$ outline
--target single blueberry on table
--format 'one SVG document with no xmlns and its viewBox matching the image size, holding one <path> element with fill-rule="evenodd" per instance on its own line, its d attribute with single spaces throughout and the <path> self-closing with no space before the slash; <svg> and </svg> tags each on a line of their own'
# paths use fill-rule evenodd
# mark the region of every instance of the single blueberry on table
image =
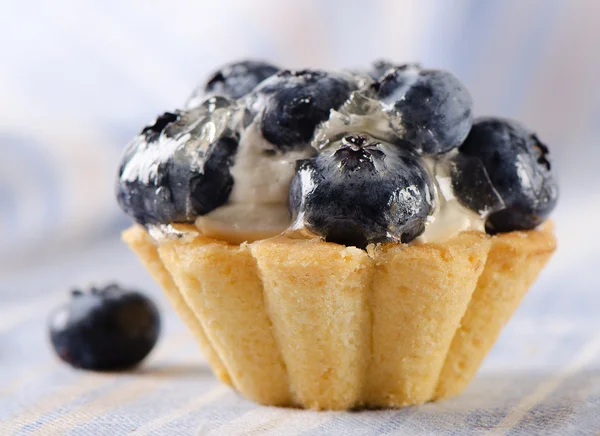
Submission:
<svg viewBox="0 0 600 436">
<path fill-rule="evenodd" d="M 393 241 L 408 243 L 424 231 L 427 217 L 433 210 L 433 188 L 428 174 L 415 157 L 389 144 L 385 144 L 366 135 L 352 134 L 333 144 L 316 157 L 299 162 L 297 171 L 290 188 L 290 208 L 295 228 L 306 228 L 332 242 L 364 248 L 370 243 Z"/>
<path fill-rule="evenodd" d="M 159 313 L 154 303 L 146 296 L 138 292 L 124 289 L 115 284 L 100 288 L 92 288 L 88 291 L 74 290 L 69 303 L 55 310 L 51 315 L 49 322 L 50 340 L 57 355 L 64 361 L 74 367 L 100 371 L 121 370 L 137 365 L 150 353 L 157 341 L 160 331 L 160 320 Z"/>
<path fill-rule="evenodd" d="M 253 118 L 258 120 L 264 138 L 282 151 L 286 151 L 306 147 L 311 139 L 318 124 L 328 119 L 331 109 L 338 109 L 358 86 L 355 77 L 349 74 L 335 73 L 313 70 L 305 70 L 293 72 L 284 70 L 264 81 L 247 98 L 247 106 Z"/>
<path fill-rule="evenodd" d="M 472 99 L 464 85 L 454 76 L 447 71 L 422 69 L 416 64 L 408 64 L 387 71 L 381 79 L 372 86 L 372 90 L 382 103 L 390 118 L 390 125 L 402 139 L 411 144 L 416 151 L 428 154 L 439 154 L 447 152 L 461 144 L 467 136 L 472 124 Z"/>
<path fill-rule="evenodd" d="M 147 127 L 126 147 L 122 159 L 116 188 L 118 201 L 122 209 L 140 224 L 166 224 L 176 222 L 191 222 L 199 215 L 205 214 L 227 202 L 234 183 L 230 170 L 233 164 L 238 145 L 238 134 L 229 127 L 231 101 L 222 97 L 214 97 L 205 101 L 202 106 L 186 111 L 178 111 L 160 116 L 151 126 Z"/>
<path fill-rule="evenodd" d="M 469 135 L 460 148 L 452 172 L 455 195 L 466 206 L 487 216 L 486 229 L 491 234 L 516 230 L 526 230 L 534 228 L 544 221 L 556 205 L 558 194 L 558 187 L 553 173 L 548 147 L 542 143 L 534 133 L 515 121 L 498 118 L 480 118 L 475 121 Z"/>
<path fill-rule="evenodd" d="M 261 82 L 267 78 L 275 74 L 280 68 L 264 61 L 248 60 L 229 63 L 211 75 L 207 82 L 196 88 L 186 103 L 186 108 L 191 108 L 196 106 L 202 102 L 206 96 L 217 95 L 238 99 L 248 94 Z"/>
</svg>

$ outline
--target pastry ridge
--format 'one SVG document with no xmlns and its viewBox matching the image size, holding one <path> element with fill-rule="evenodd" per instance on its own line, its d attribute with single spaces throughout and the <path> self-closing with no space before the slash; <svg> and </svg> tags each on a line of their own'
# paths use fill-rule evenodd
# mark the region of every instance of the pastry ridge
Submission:
<svg viewBox="0 0 600 436">
<path fill-rule="evenodd" d="M 461 321 L 461 325 L 454 337 L 435 392 L 434 399 L 440 399 L 457 395 L 464 390 L 473 377 L 502 330 L 537 277 L 556 249 L 556 240 L 553 234 L 553 225 L 549 221 L 540 230 L 518 231 L 497 235 L 491 238 L 492 243 L 485 267 L 481 275 L 468 307 Z"/>
<path fill-rule="evenodd" d="M 220 358 L 207 338 L 202 325 L 181 294 L 170 273 L 165 267 L 159 256 L 157 247 L 143 226 L 135 224 L 122 233 L 122 239 L 138 257 L 143 265 L 157 283 L 162 289 L 170 303 L 184 323 L 190 330 L 216 376 L 225 383 L 231 386 L 231 380 Z"/>
<path fill-rule="evenodd" d="M 292 239 L 281 236 L 249 244 L 233 245 L 198 235 L 154 244 L 144 228 L 136 225 L 124 232 L 123 237 L 163 289 L 178 313 L 195 335 L 215 374 L 248 398 L 266 405 L 342 410 L 359 407 L 401 407 L 459 394 L 472 378 L 506 322 L 555 249 L 556 243 L 551 224 L 535 230 L 507 233 L 491 237 L 479 232 L 464 232 L 445 242 L 416 245 L 391 244 L 368 247 L 368 251 L 315 240 Z"/>
</svg>

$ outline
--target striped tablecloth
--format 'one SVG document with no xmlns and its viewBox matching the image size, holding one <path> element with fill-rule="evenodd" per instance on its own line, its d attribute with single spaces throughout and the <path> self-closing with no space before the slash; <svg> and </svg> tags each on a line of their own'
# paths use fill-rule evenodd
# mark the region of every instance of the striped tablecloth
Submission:
<svg viewBox="0 0 600 436">
<path fill-rule="evenodd" d="M 451 434 L 528 434 L 561 435 L 600 434 L 600 320 L 598 316 L 600 276 L 590 277 L 586 272 L 598 267 L 599 249 L 575 260 L 568 251 L 570 243 L 565 242 L 507 327 L 476 379 L 461 397 L 433 404 L 393 411 L 341 412 L 317 412 L 261 407 L 243 399 L 215 379 L 189 334 L 175 316 L 133 256 L 115 237 L 74 256 L 52 261 L 32 275 L 15 271 L 2 282 L 2 315 L 0 319 L 0 435 L 121 435 L 254 434 L 290 435 Z M 119 278 L 125 283 L 137 285 L 156 297 L 161 305 L 165 327 L 158 345 L 145 364 L 136 371 L 120 374 L 100 374 L 73 370 L 59 362 L 52 353 L 47 339 L 46 318 L 50 309 L 66 297 L 66 290 L 72 283 L 103 282 L 108 278 Z M 559 238 L 564 240 L 569 234 L 559 228 Z"/>
<path fill-rule="evenodd" d="M 275 0 L 165 1 L 24 0 L 3 2 L 0 17 L 0 339 L 0 435 L 241 434 L 322 435 L 333 434 L 493 434 L 600 435 L 600 151 L 600 87 L 597 80 L 600 69 L 600 2 L 591 0 L 416 0 L 394 1 L 344 0 L 280 2 Z M 360 66 L 375 58 L 415 61 L 451 70 L 468 86 L 474 98 L 476 114 L 509 116 L 525 121 L 551 146 L 561 183 L 561 200 L 554 216 L 558 230 L 559 250 L 517 312 L 469 389 L 460 398 L 397 411 L 324 413 L 257 407 L 216 382 L 188 334 L 132 254 L 118 240 L 118 232 L 130 223 L 115 205 L 113 187 L 118 158 L 123 145 L 158 113 L 181 105 L 198 80 L 223 62 L 246 57 L 265 58 L 289 68 Z M 45 317 L 71 287 L 116 280 L 152 293 L 163 307 L 164 331 L 156 350 L 138 371 L 120 374 L 98 374 L 75 371 L 57 361 L 49 349 Z"/>
</svg>

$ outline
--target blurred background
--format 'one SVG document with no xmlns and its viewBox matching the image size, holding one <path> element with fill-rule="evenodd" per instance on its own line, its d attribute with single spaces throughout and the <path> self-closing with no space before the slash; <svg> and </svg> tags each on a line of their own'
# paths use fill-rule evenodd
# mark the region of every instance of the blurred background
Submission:
<svg viewBox="0 0 600 436">
<path fill-rule="evenodd" d="M 71 427 L 92 418 L 76 408 L 96 405 L 106 412 L 97 422 L 103 433 L 85 430 L 78 434 L 112 434 L 112 422 L 128 422 L 134 428 L 185 405 L 215 381 L 192 371 L 201 357 L 191 338 L 132 253 L 119 239 L 120 231 L 131 224 L 114 200 L 114 184 L 121 150 L 155 115 L 181 106 L 196 85 L 224 63 L 247 58 L 265 59 L 286 68 L 360 68 L 381 57 L 398 62 L 418 61 L 428 67 L 449 69 L 465 83 L 473 96 L 476 114 L 516 118 L 538 132 L 539 137 L 550 146 L 560 178 L 561 197 L 554 216 L 560 247 L 491 352 L 470 392 L 455 403 L 425 406 L 419 418 L 439 413 L 440 421 L 485 429 L 497 424 L 511 406 L 517 410 L 533 411 L 523 423 L 524 434 L 583 434 L 580 429 L 597 427 L 600 401 L 600 229 L 600 0 L 295 0 L 131 1 L 113 0 L 0 0 L 0 401 L 0 417 L 24 416 L 23 423 L 61 422 Z M 153 360 L 156 382 L 135 383 L 127 376 L 116 379 L 86 376 L 58 364 L 49 348 L 45 324 L 51 309 L 66 299 L 69 288 L 115 281 L 150 293 L 163 310 L 163 336 Z M 219 422 L 243 414 L 252 407 L 231 395 L 190 415 L 190 429 L 208 416 Z M 561 422 L 578 428 L 572 433 L 554 425 Z M 34 427 L 24 426 L 23 435 Z"/>
<path fill-rule="evenodd" d="M 298 1 L 127 1 L 3 1 L 0 25 L 0 302 L 36 296 L 41 306 L 71 285 L 118 280 L 156 290 L 127 249 L 119 242 L 119 232 L 131 223 L 117 208 L 113 188 L 119 155 L 125 144 L 159 113 L 181 106 L 195 86 L 223 63 L 244 58 L 264 59 L 288 68 L 317 67 L 364 67 L 377 58 L 388 58 L 397 62 L 415 61 L 454 72 L 471 90 L 477 115 L 498 115 L 519 119 L 535 130 L 551 148 L 561 181 L 562 195 L 555 216 L 561 248 L 529 298 L 528 307 L 544 304 L 549 317 L 571 306 L 578 316 L 593 315 L 593 296 L 600 282 L 596 274 L 591 274 L 600 258 L 600 235 L 597 224 L 600 207 L 600 87 L 598 83 L 600 60 L 600 1 L 582 0 Z"/>
</svg>

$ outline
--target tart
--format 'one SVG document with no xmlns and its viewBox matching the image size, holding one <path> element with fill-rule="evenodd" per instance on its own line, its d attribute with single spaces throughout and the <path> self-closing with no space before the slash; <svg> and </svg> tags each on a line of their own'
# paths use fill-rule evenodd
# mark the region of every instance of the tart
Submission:
<svg viewBox="0 0 600 436">
<path fill-rule="evenodd" d="M 194 336 L 217 377 L 251 400 L 267 405 L 341 410 L 365 407 L 402 407 L 457 395 L 468 385 L 502 329 L 554 251 L 556 244 L 549 216 L 559 195 L 547 148 L 533 132 L 515 121 L 498 118 L 473 118 L 471 96 L 452 73 L 380 61 L 367 71 L 282 70 L 266 62 L 246 61 L 225 66 L 196 91 L 183 109 L 161 115 L 125 148 L 119 172 L 116 195 L 123 210 L 137 222 L 122 236 L 161 287 Z"/>
</svg>

